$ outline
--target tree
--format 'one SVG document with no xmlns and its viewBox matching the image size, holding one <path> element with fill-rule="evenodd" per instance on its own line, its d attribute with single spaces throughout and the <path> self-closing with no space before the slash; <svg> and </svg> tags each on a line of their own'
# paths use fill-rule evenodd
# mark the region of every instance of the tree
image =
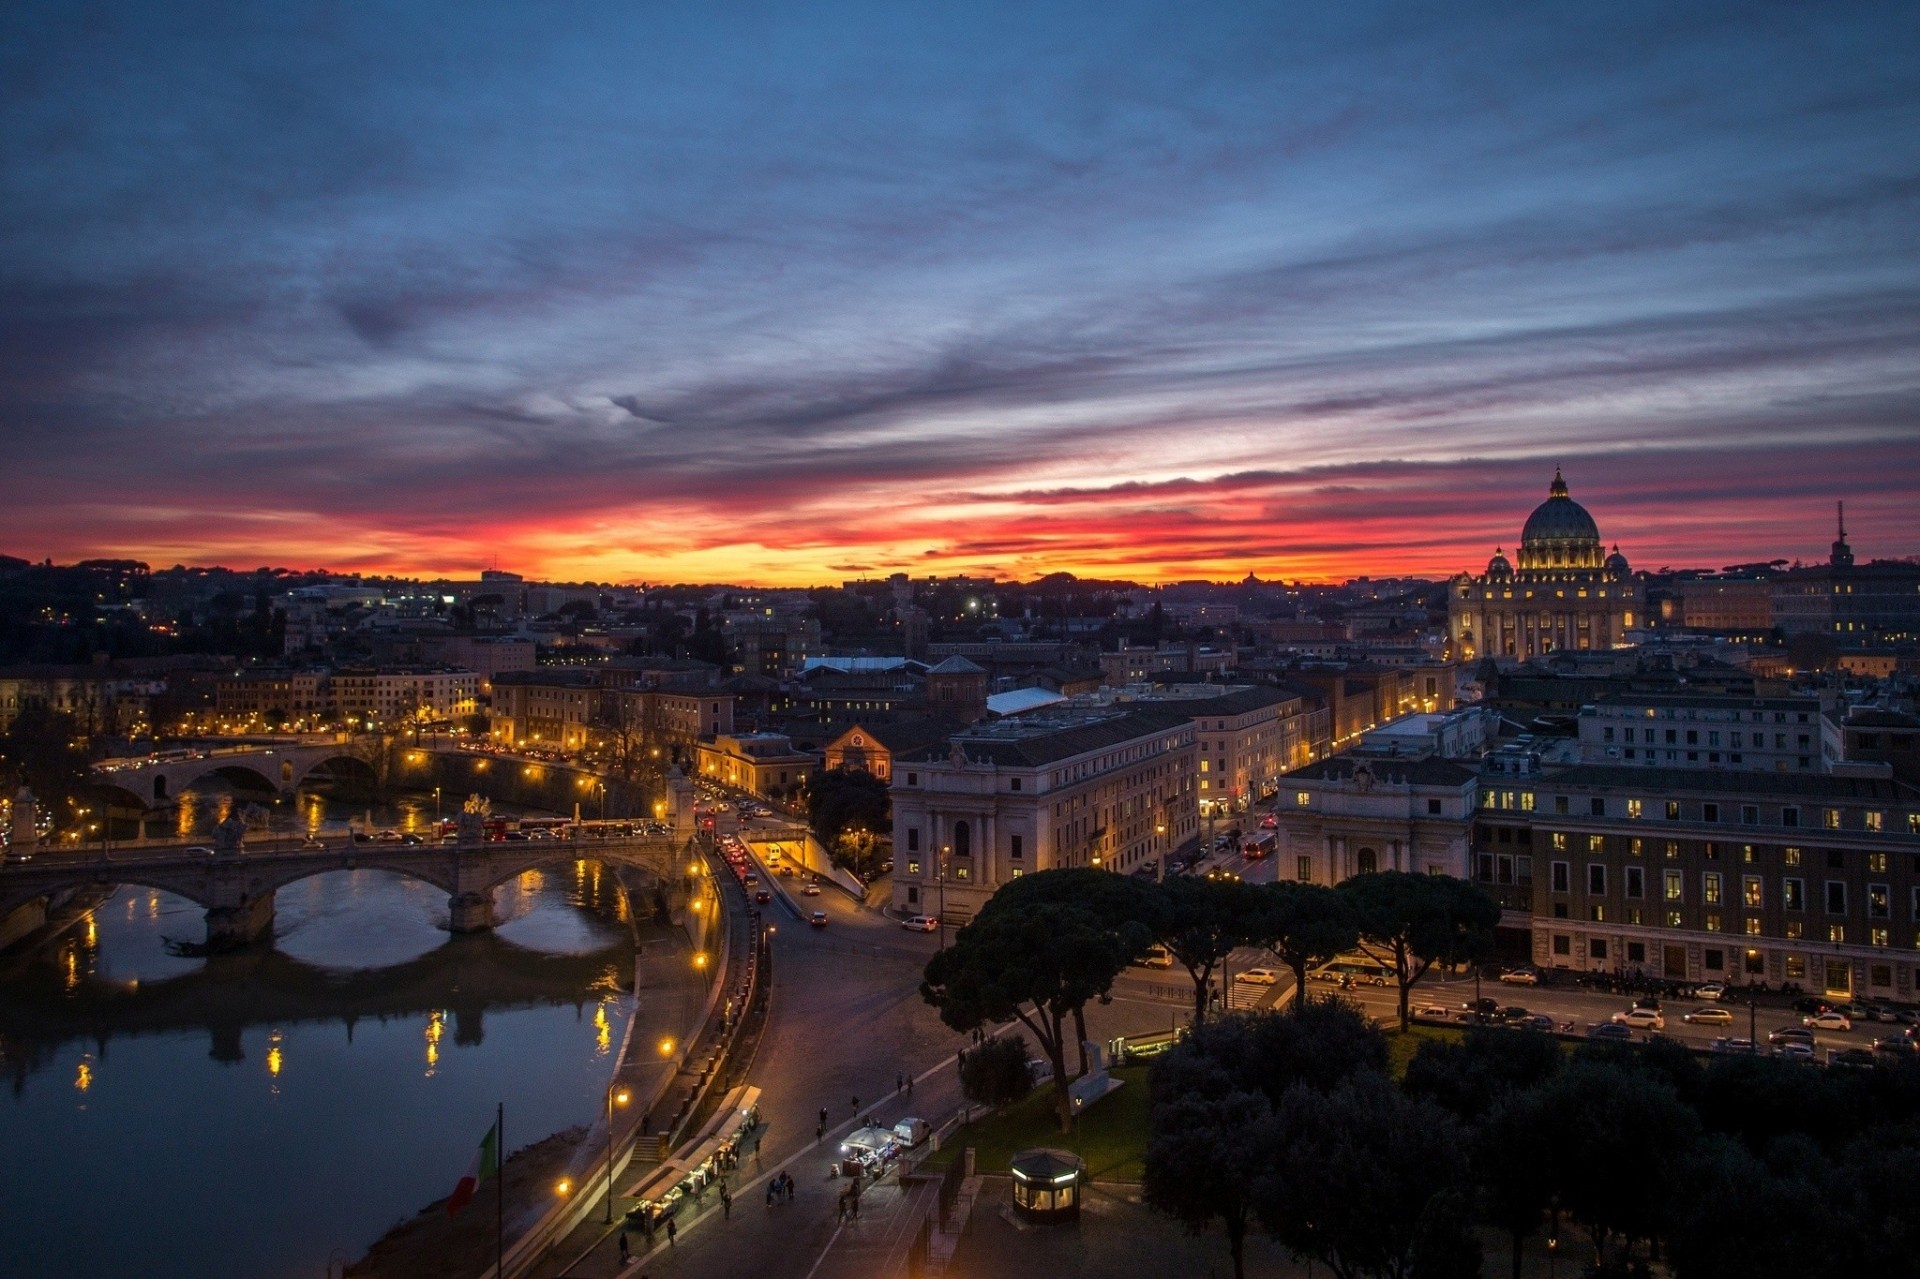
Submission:
<svg viewBox="0 0 1920 1279">
<path fill-rule="evenodd" d="M 1264 899 L 1261 889 L 1236 879 L 1214 879 L 1180 876 L 1151 887 L 1144 896 L 1147 926 L 1153 937 L 1186 970 L 1194 986 L 1194 1024 L 1205 1021 L 1213 972 L 1235 949 L 1259 937 Z"/>
<path fill-rule="evenodd" d="M 1874 1273 L 1850 1266 L 1846 1244 L 1836 1250 L 1835 1242 L 1855 1236 L 1822 1185 L 1789 1173 L 1777 1173 L 1728 1138 L 1706 1141 L 1687 1166 L 1685 1196 L 1676 1204 L 1668 1256 L 1681 1279 L 1746 1279 L 1758 1275 L 1793 1275 L 1801 1279 L 1838 1279 L 1839 1275 Z M 1912 1252 L 1905 1252 L 1887 1273 L 1895 1273 L 1912 1263 Z"/>
<path fill-rule="evenodd" d="M 1227 1234 L 1235 1279 L 1244 1279 L 1244 1240 L 1253 1215 L 1252 1185 L 1271 1170 L 1274 1137 L 1271 1105 L 1262 1094 L 1238 1090 L 1219 1097 L 1184 1095 L 1154 1105 L 1144 1164 L 1142 1199 L 1147 1205 L 1180 1221 L 1197 1236 L 1214 1217 L 1220 1218 Z"/>
<path fill-rule="evenodd" d="M 1411 1096 L 1433 1101 L 1468 1124 L 1477 1123 L 1511 1095 L 1533 1089 L 1556 1075 L 1566 1062 L 1559 1042 L 1544 1032 L 1471 1027 L 1460 1041 L 1424 1040 L 1409 1063 L 1401 1084 Z"/>
<path fill-rule="evenodd" d="M 1436 1228 L 1431 1210 L 1436 1197 L 1458 1192 L 1465 1182 L 1464 1140 L 1458 1124 L 1437 1106 L 1405 1097 L 1381 1075 L 1366 1072 L 1325 1094 L 1301 1085 L 1289 1090 L 1274 1111 L 1274 1168 L 1256 1180 L 1254 1194 L 1260 1221 L 1275 1238 L 1296 1253 L 1325 1263 L 1338 1279 L 1407 1279 L 1429 1272 L 1450 1276 L 1458 1273 L 1459 1240 Z M 1420 1265 L 1420 1252 L 1429 1252 L 1428 1265 Z"/>
<path fill-rule="evenodd" d="M 52 710 L 39 701 L 30 701 L 21 707 L 0 739 L 0 760 L 14 783 L 8 794 L 22 784 L 32 790 L 43 811 L 64 815 L 70 811 L 73 802 L 91 792 L 89 762 L 86 753 L 76 743 L 82 730 L 80 725 L 68 714 Z"/>
<path fill-rule="evenodd" d="M 866 771 L 840 768 L 814 772 L 807 778 L 804 787 L 810 829 L 828 850 L 841 851 L 844 839 L 851 832 L 876 832 L 891 828 L 890 796 L 886 784 Z"/>
<path fill-rule="evenodd" d="M 1482 1216 L 1491 1224 L 1507 1232 L 1511 1242 L 1511 1277 L 1520 1279 L 1524 1244 L 1537 1230 L 1542 1216 L 1552 1204 L 1552 1189 L 1543 1172 L 1551 1166 L 1553 1153 L 1545 1138 L 1547 1128 L 1540 1112 L 1541 1096 L 1538 1090 L 1506 1093 L 1481 1119 L 1474 1131 L 1471 1155 L 1473 1176 L 1480 1192 Z M 1543 1035 L 1549 1044 L 1558 1049 L 1553 1040 Z"/>
<path fill-rule="evenodd" d="M 1052 1066 L 1055 1098 L 1062 1133 L 1070 1131 L 1072 1118 L 1065 1059 L 1066 1029 L 1088 1001 L 1108 993 L 1114 979 L 1140 947 L 1139 939 L 1109 928 L 1093 913 L 1076 907 L 1049 904 L 1009 907 L 981 915 L 960 930 L 953 945 L 935 955 L 926 966 L 921 994 L 949 1027 L 962 1032 L 1017 1018 L 1032 1035 Z"/>
<path fill-rule="evenodd" d="M 1615 1066 L 1581 1061 L 1572 1064 L 1537 1091 L 1541 1126 L 1553 1157 L 1547 1173 L 1563 1207 L 1588 1234 L 1594 1246 L 1596 1268 L 1607 1265 L 1607 1247 L 1617 1238 L 1626 1245 L 1660 1235 L 1685 1191 L 1684 1168 L 1699 1131 L 1698 1119 L 1665 1082 Z"/>
<path fill-rule="evenodd" d="M 1348 900 L 1333 888 L 1294 881 L 1279 881 L 1259 888 L 1263 901 L 1255 939 L 1293 972 L 1295 981 L 1294 1012 L 1303 1013 L 1307 1005 L 1307 970 L 1355 947 L 1358 942 L 1357 922 Z"/>
<path fill-rule="evenodd" d="M 1436 962 L 1450 965 L 1481 960 L 1493 951 L 1493 932 L 1501 917 L 1501 908 L 1491 896 L 1467 881 L 1447 876 L 1385 871 L 1353 876 L 1338 887 L 1355 912 L 1362 949 L 1394 970 L 1398 992 L 1398 1010 L 1402 1032 L 1410 1029 L 1410 991 Z"/>
<path fill-rule="evenodd" d="M 960 1071 L 962 1092 L 970 1100 L 989 1106 L 1000 1106 L 1019 1101 L 1028 1095 L 1032 1088 L 1032 1074 L 1028 1066 L 1028 1050 L 1024 1038 L 1017 1035 L 994 1036 L 967 1053 Z"/>
<path fill-rule="evenodd" d="M 1348 1004 L 1318 1000 L 1297 1016 L 1230 1014 L 1194 1027 L 1188 1037 L 1160 1058 L 1150 1076 L 1149 1087 L 1156 1104 L 1183 1095 L 1223 1096 L 1233 1091 L 1259 1092 L 1275 1104 L 1296 1084 L 1326 1092 L 1357 1075 L 1385 1073 L 1389 1061 L 1385 1038 L 1366 1017 Z"/>
</svg>

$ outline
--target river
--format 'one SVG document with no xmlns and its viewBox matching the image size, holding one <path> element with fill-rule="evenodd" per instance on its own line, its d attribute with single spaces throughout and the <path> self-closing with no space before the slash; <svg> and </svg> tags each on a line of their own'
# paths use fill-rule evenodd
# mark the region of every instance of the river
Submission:
<svg viewBox="0 0 1920 1279">
<path fill-rule="evenodd" d="M 335 872 L 298 882 L 277 894 L 274 943 L 211 959 L 178 958 L 163 940 L 200 937 L 201 909 L 183 899 L 142 888 L 121 888 L 51 945 L 0 964 L 0 1066 L 11 1089 L 0 1102 L 0 1274 L 265 1279 L 320 1276 L 453 1187 L 504 1100 L 509 1150 L 594 1118 L 632 1011 L 633 936 L 611 874 L 592 862 L 529 873 L 497 891 L 499 926 L 491 935 L 449 936 L 443 892 L 382 871 Z"/>
</svg>

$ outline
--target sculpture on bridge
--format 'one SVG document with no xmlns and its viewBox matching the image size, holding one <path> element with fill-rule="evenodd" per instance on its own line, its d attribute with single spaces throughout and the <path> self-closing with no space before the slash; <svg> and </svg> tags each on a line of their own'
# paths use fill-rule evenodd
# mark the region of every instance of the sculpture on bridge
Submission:
<svg viewBox="0 0 1920 1279">
<path fill-rule="evenodd" d="M 22 786 L 12 801 L 10 843 L 14 849 L 26 849 L 34 847 L 37 842 L 37 826 L 38 802 L 29 788 Z"/>
<path fill-rule="evenodd" d="M 216 856 L 232 856 L 242 853 L 248 823 L 239 813 L 231 811 L 213 829 L 214 849 Z"/>
<path fill-rule="evenodd" d="M 490 801 L 475 792 L 468 797 L 457 819 L 457 842 L 462 845 L 483 843 L 485 839 L 485 825 L 491 813 Z"/>
</svg>

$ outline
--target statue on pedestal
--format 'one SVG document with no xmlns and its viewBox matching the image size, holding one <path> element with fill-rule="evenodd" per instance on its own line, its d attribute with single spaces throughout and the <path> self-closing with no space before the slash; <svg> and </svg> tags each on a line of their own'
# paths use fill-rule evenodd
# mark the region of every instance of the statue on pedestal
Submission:
<svg viewBox="0 0 1920 1279">
<path fill-rule="evenodd" d="M 489 800 L 476 793 L 466 800 L 457 819 L 457 842 L 462 845 L 483 843 L 485 839 L 485 826 L 491 812 L 491 805 Z"/>
<path fill-rule="evenodd" d="M 241 854 L 248 825 L 245 820 L 238 812 L 229 811 L 228 815 L 213 828 L 214 850 L 216 856 L 231 856 Z"/>
</svg>

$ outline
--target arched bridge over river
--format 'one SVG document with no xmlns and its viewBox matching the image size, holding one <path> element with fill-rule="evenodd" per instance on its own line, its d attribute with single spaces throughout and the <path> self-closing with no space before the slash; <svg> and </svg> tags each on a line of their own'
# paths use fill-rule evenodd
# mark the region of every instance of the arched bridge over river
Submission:
<svg viewBox="0 0 1920 1279">
<path fill-rule="evenodd" d="M 129 884 L 162 890 L 191 900 L 206 910 L 206 942 L 214 950 L 254 941 L 271 928 L 276 890 L 305 878 L 336 870 L 381 869 L 431 884 L 448 892 L 450 929 L 456 933 L 480 931 L 494 926 L 493 889 L 525 872 L 585 858 L 620 865 L 639 865 L 665 884 L 691 871 L 699 859 L 692 842 L 670 838 L 596 839 L 465 842 L 456 844 L 414 845 L 341 841 L 317 846 L 216 854 L 194 853 L 177 845 L 116 848 L 110 857 L 83 850 L 37 853 L 31 862 L 0 868 L 0 920 L 27 903 L 84 885 Z"/>
</svg>

